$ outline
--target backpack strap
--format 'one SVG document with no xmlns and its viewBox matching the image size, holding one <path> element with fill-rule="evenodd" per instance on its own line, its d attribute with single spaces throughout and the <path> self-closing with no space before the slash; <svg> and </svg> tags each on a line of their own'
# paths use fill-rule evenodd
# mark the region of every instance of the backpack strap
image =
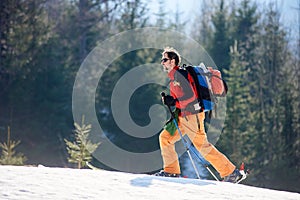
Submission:
<svg viewBox="0 0 300 200">
<path fill-rule="evenodd" d="M 200 91 L 200 87 L 199 89 L 200 85 L 197 77 L 197 74 L 192 67 L 193 66 L 189 66 L 183 65 L 183 66 L 186 70 L 189 74 L 190 73 L 193 79 L 193 80 L 195 83 L 196 90 L 198 99 L 201 107 L 200 112 L 204 111 L 204 107 L 203 100 L 204 99 L 202 95 L 202 93 L 197 92 Z"/>
<path fill-rule="evenodd" d="M 179 69 L 175 72 L 174 77 L 174 81 L 176 81 L 180 83 L 182 88 L 184 88 L 185 92 L 184 96 L 177 98 L 180 101 L 188 100 L 188 99 L 192 98 L 194 94 L 189 81 L 188 76 L 188 72 L 186 70 L 182 69 Z"/>
</svg>

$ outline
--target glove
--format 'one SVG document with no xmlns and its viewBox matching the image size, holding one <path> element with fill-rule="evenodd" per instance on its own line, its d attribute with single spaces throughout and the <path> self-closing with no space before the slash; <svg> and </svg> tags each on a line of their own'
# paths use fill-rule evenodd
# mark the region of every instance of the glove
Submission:
<svg viewBox="0 0 300 200">
<path fill-rule="evenodd" d="M 175 106 L 176 100 L 177 99 L 175 99 L 171 96 L 169 95 L 167 95 L 163 97 L 162 98 L 163 105 L 164 104 L 168 106 Z"/>
</svg>

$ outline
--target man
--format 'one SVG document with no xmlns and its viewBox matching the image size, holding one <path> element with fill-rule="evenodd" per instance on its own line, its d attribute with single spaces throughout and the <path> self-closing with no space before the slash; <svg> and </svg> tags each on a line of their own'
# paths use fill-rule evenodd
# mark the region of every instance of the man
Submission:
<svg viewBox="0 0 300 200">
<path fill-rule="evenodd" d="M 235 182 L 239 180 L 242 176 L 239 171 L 229 160 L 229 159 L 215 148 L 212 144 L 208 142 L 204 126 L 205 112 L 192 112 L 188 109 L 191 104 L 193 105 L 197 97 L 195 92 L 190 85 L 188 81 L 188 77 L 189 75 L 186 70 L 180 69 L 179 66 L 181 59 L 180 55 L 175 49 L 167 47 L 163 50 L 161 63 L 165 71 L 167 71 L 170 82 L 170 95 L 163 96 L 162 99 L 163 103 L 168 106 L 175 106 L 176 110 L 177 120 L 179 128 L 182 134 L 187 134 L 196 148 L 201 154 L 218 172 L 224 181 Z M 181 173 L 177 154 L 175 150 L 175 143 L 181 139 L 180 135 L 178 131 L 171 120 L 166 125 L 164 130 L 160 134 L 159 138 L 161 153 L 163 160 L 163 170 L 155 174 L 156 176 L 179 177 Z"/>
</svg>

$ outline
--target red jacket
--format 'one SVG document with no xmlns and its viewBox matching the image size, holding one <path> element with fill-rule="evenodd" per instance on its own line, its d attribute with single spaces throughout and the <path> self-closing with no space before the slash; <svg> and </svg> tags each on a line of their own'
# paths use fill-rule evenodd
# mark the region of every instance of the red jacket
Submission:
<svg viewBox="0 0 300 200">
<path fill-rule="evenodd" d="M 170 85 L 169 83 L 170 91 L 170 95 L 174 97 L 177 101 L 176 102 L 176 108 L 178 108 L 183 111 L 186 107 L 187 105 L 191 103 L 197 99 L 197 95 L 196 94 L 195 89 L 193 89 L 190 83 L 192 79 L 186 70 L 181 69 L 177 66 L 176 65 L 168 74 L 169 79 L 170 77 Z"/>
</svg>

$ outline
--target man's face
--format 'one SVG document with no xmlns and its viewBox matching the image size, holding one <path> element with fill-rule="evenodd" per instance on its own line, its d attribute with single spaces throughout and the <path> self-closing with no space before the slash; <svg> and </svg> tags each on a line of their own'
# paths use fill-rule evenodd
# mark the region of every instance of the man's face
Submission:
<svg viewBox="0 0 300 200">
<path fill-rule="evenodd" d="M 168 53 L 164 53 L 162 58 L 161 63 L 166 71 L 168 71 L 168 72 L 172 70 L 175 65 L 174 62 L 174 58 L 173 60 L 169 59 L 168 55 L 166 54 Z"/>
</svg>

